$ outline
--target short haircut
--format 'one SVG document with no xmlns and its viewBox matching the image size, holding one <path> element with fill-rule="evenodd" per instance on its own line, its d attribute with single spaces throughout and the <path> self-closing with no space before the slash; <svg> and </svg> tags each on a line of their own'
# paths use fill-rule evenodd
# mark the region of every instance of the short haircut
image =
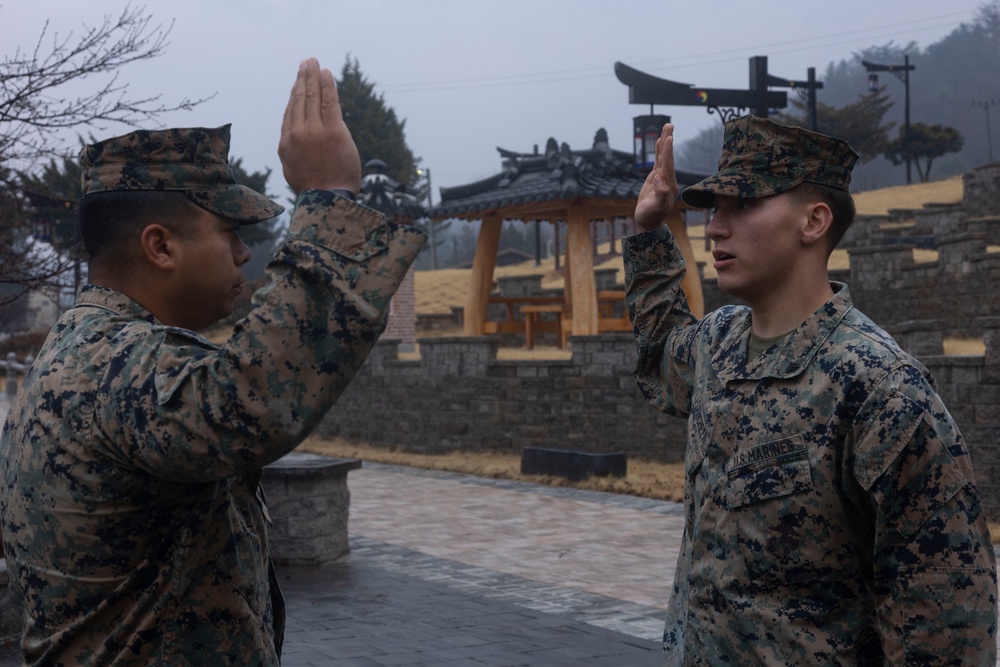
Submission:
<svg viewBox="0 0 1000 667">
<path fill-rule="evenodd" d="M 856 211 L 854 200 L 849 192 L 837 188 L 813 183 L 805 182 L 790 191 L 790 195 L 800 202 L 804 202 L 808 200 L 818 200 L 824 202 L 830 207 L 832 214 L 832 223 L 827 235 L 828 247 L 828 252 L 832 252 L 840 242 L 855 219 Z"/>
<path fill-rule="evenodd" d="M 132 248 L 137 247 L 141 232 L 149 224 L 160 224 L 183 236 L 189 236 L 193 231 L 192 220 L 196 211 L 195 205 L 184 192 L 174 191 L 119 190 L 91 194 L 81 198 L 79 205 L 79 219 L 81 236 L 92 267 L 107 270 L 122 269 L 132 257 Z"/>
</svg>

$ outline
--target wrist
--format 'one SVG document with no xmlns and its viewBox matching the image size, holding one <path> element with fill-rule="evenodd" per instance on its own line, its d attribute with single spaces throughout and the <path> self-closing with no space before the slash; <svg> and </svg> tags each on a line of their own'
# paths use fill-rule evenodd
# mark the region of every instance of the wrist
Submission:
<svg viewBox="0 0 1000 667">
<path fill-rule="evenodd" d="M 656 229 L 659 229 L 665 226 L 665 220 L 660 220 L 655 222 L 641 224 L 636 221 L 636 226 L 639 232 L 643 232 L 652 231 Z"/>
<path fill-rule="evenodd" d="M 351 201 L 356 201 L 357 194 L 352 190 L 345 188 L 332 188 L 328 190 L 335 195 L 347 199 Z"/>
</svg>

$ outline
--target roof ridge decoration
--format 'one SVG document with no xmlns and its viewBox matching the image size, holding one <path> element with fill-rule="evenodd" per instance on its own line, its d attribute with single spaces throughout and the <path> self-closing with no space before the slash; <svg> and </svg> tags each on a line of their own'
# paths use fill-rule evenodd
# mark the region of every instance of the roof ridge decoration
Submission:
<svg viewBox="0 0 1000 667">
<path fill-rule="evenodd" d="M 636 167 L 633 153 L 614 150 L 610 145 L 607 131 L 602 127 L 595 133 L 591 148 L 573 150 L 567 142 L 560 143 L 550 136 L 542 153 L 537 147 L 530 153 L 496 147 L 501 159 L 501 170 L 498 174 L 472 183 L 440 189 L 440 203 L 429 213 L 434 218 L 457 217 L 476 218 L 475 214 L 534 203 L 563 200 L 594 199 L 624 202 L 635 202 L 649 170 Z M 683 186 L 699 181 L 707 176 L 678 172 L 678 179 Z"/>
</svg>

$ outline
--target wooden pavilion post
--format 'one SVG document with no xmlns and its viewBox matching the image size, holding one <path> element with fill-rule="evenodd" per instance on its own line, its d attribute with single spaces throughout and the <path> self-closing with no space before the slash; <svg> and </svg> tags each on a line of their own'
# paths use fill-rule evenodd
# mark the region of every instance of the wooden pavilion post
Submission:
<svg viewBox="0 0 1000 667">
<path fill-rule="evenodd" d="M 681 285 L 687 298 L 690 312 L 699 319 L 704 316 L 704 299 L 701 281 L 693 248 L 687 231 L 685 215 L 681 210 L 674 210 L 666 221 L 667 226 L 673 235 L 687 265 L 687 271 Z"/>
<path fill-rule="evenodd" d="M 596 335 L 598 331 L 598 313 L 593 258 L 593 248 L 590 218 L 590 207 L 585 205 L 577 205 L 567 208 L 567 274 L 566 288 L 570 294 L 572 313 L 572 335 Z"/>
<path fill-rule="evenodd" d="M 553 246 L 554 266 L 557 271 L 560 269 L 560 237 L 558 221 L 553 221 Z"/>
<path fill-rule="evenodd" d="M 464 334 L 470 336 L 479 336 L 484 334 L 484 323 L 488 318 L 489 295 L 491 291 L 498 247 L 502 229 L 503 219 L 495 214 L 484 218 L 481 223 L 464 310 Z"/>
</svg>

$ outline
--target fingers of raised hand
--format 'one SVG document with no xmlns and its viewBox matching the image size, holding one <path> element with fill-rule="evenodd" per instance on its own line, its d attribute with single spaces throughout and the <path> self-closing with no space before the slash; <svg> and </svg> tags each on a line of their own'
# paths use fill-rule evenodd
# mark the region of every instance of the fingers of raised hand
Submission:
<svg viewBox="0 0 1000 667">
<path fill-rule="evenodd" d="M 320 82 L 320 70 L 318 61 L 314 58 L 310 58 L 305 61 L 304 78 L 304 93 L 303 116 L 304 120 L 309 121 L 321 121 L 322 93 Z"/>
<path fill-rule="evenodd" d="M 319 83 L 320 87 L 321 102 L 321 106 L 320 110 L 322 122 L 328 124 L 339 122 L 342 120 L 342 113 L 339 101 L 339 96 L 333 75 L 329 69 L 323 69 L 320 73 Z"/>
<path fill-rule="evenodd" d="M 654 180 L 654 185 L 658 193 L 674 193 L 678 190 L 673 149 L 674 138 L 673 133 L 673 125 L 668 123 L 664 125 L 661 135 L 657 142 L 657 147 L 654 171 L 659 177 Z"/>
<path fill-rule="evenodd" d="M 289 99 L 283 116 L 282 127 L 282 134 L 286 133 L 290 130 L 293 123 L 298 121 L 303 116 L 302 105 L 304 104 L 305 90 L 305 78 L 306 60 L 300 62 L 296 79 L 291 89 Z"/>
</svg>

